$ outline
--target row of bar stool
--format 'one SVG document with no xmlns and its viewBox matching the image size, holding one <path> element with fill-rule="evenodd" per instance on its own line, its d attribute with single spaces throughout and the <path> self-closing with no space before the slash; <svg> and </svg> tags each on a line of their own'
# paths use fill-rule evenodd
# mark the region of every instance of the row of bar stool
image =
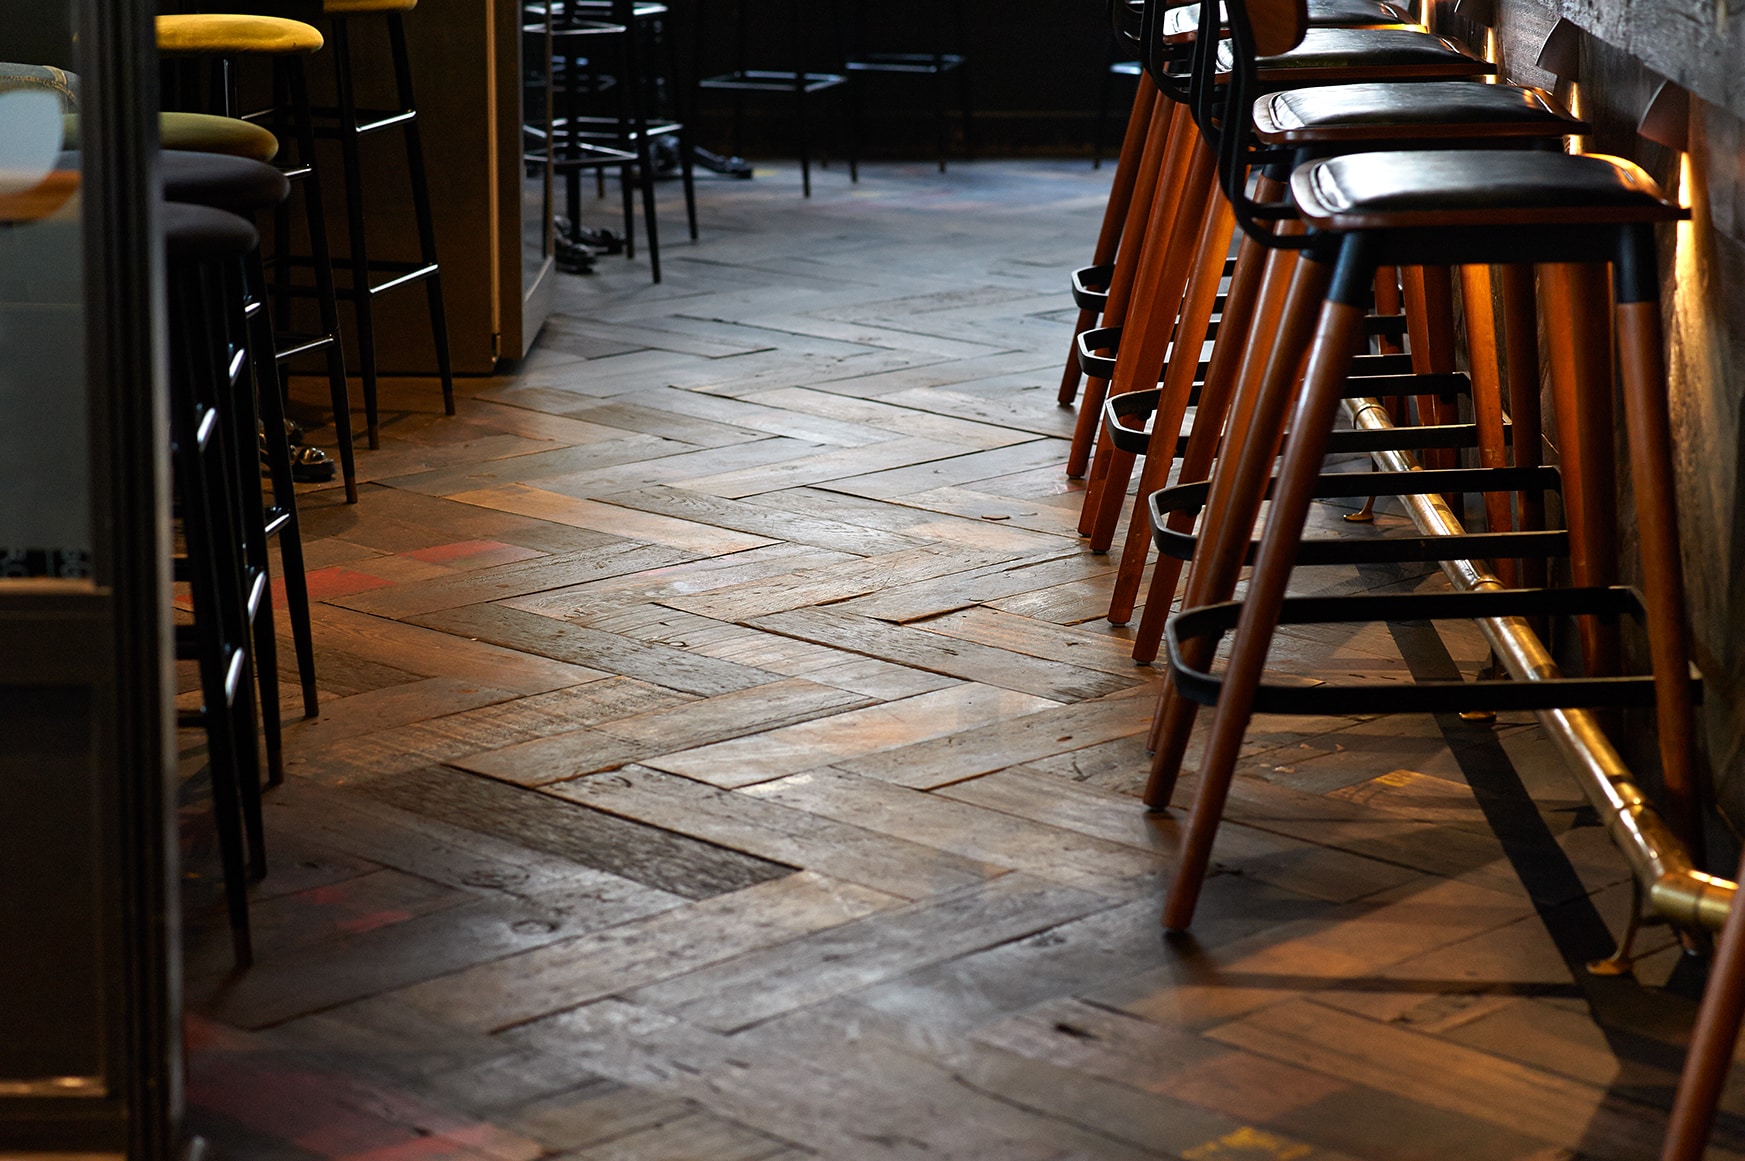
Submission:
<svg viewBox="0 0 1745 1161">
<path fill-rule="evenodd" d="M 288 438 L 281 365 L 306 354 L 324 355 L 348 502 L 358 500 L 339 299 L 352 301 L 370 446 L 380 443 L 373 297 L 421 281 L 426 287 L 431 334 L 448 414 L 454 404 L 440 276 L 403 20 L 417 0 L 323 0 L 332 42 L 304 22 L 249 14 L 170 14 L 157 19 L 158 46 L 167 66 L 165 92 L 205 108 L 167 111 L 160 116 L 171 332 L 172 444 L 183 546 L 176 573 L 187 584 L 193 616 L 178 634 L 178 654 L 198 663 L 202 708 L 189 720 L 206 731 L 212 799 L 234 955 L 239 967 L 252 963 L 248 884 L 266 873 L 261 791 L 283 779 L 277 655 L 268 546 L 276 538 L 304 711 L 318 713 L 312 629 L 294 487 L 297 466 Z M 415 260 L 393 263 L 372 255 L 366 234 L 361 139 L 389 128 L 402 131 L 420 251 Z M 363 110 L 356 97 L 351 24 L 362 17 L 383 21 L 397 107 Z M 337 138 L 347 214 L 349 259 L 336 280 L 328 240 L 315 141 Z M 272 103 L 259 113 L 243 114 L 235 68 L 249 58 L 272 63 Z M 332 44 L 337 101 L 318 107 L 310 101 L 304 59 Z M 288 198 L 294 184 L 301 189 L 309 255 L 292 254 Z M 293 297 L 315 298 L 321 332 L 302 336 L 291 330 Z M 270 212 L 275 222 L 271 277 L 261 252 L 257 221 Z M 283 139 L 296 143 L 293 160 L 275 165 Z M 270 499 L 262 497 L 261 466 L 270 482 Z"/>
<path fill-rule="evenodd" d="M 1291 702 L 1259 687 L 1266 643 L 1280 610 L 1308 499 L 1317 492 L 1333 409 L 1349 389 L 1350 358 L 1361 342 L 1379 268 L 1404 268 L 1419 374 L 1447 375 L 1431 358 L 1436 347 L 1449 348 L 1443 277 L 1415 271 L 1537 259 L 1548 266 L 1548 295 L 1569 300 L 1564 264 L 1598 255 L 1614 260 L 1621 303 L 1644 302 L 1641 223 L 1680 216 L 1639 170 L 1622 162 L 1542 150 L 1447 149 L 1434 153 L 1402 151 L 1411 144 L 1493 145 L 1483 130 L 1499 118 L 1495 101 L 1564 127 L 1572 121 L 1539 95 L 1481 85 L 1439 86 L 1433 99 L 1416 86 L 1367 84 L 1298 92 L 1284 84 L 1481 74 L 1490 66 L 1442 39 L 1412 27 L 1310 29 L 1306 6 L 1270 3 L 1253 25 L 1242 8 L 1229 12 L 1229 37 L 1194 37 L 1190 87 L 1171 114 L 1175 143 L 1164 147 L 1141 254 L 1114 374 L 1153 382 L 1174 337 L 1162 395 L 1150 441 L 1164 466 L 1175 450 L 1210 309 L 1204 289 L 1224 267 L 1217 222 L 1233 216 L 1245 233 L 1187 446 L 1222 444 L 1211 471 L 1182 614 L 1172 625 L 1172 684 L 1160 705 L 1150 803 L 1166 806 L 1199 699 L 1219 705 L 1195 816 L 1165 922 L 1186 926 L 1243 727 L 1258 695 L 1270 709 Z M 1690 689 L 1684 647 L 1675 531 L 1654 490 L 1670 475 L 1662 396 L 1657 406 L 1648 398 L 1633 409 L 1631 432 L 1643 524 L 1656 530 L 1643 538 L 1661 717 L 1688 720 Z M 1601 354 L 1553 351 L 1554 383 L 1568 384 L 1563 437 L 1577 592 L 1610 617 L 1619 598 L 1606 584 L 1604 510 L 1609 497 L 1596 495 L 1598 444 L 1569 435 L 1594 436 L 1606 403 L 1595 384 Z M 1265 151 L 1254 142 L 1257 111 L 1291 107 L 1300 116 L 1317 100 L 1335 120 L 1369 128 L 1362 142 L 1325 132 L 1314 144 Z M 1176 85 L 1170 41 L 1196 23 L 1146 3 L 1139 14 L 1152 81 L 1162 90 Z M 1329 307 L 1312 354 L 1309 343 L 1334 266 L 1354 237 L 1382 255 L 1357 250 L 1331 301 L 1357 312 L 1350 320 Z M 1625 368 L 1638 379 L 1659 362 L 1658 340 L 1629 309 L 1637 346 Z M 1661 730 L 1668 786 L 1688 788 L 1688 759 L 1677 728 Z M 1455 708 L 1481 709 L 1486 698 L 1520 699 L 1479 686 L 1424 691 Z M 1207 671 L 1218 636 L 1237 627 L 1236 653 L 1221 680 Z M 1526 491 L 1500 478 L 1435 481 L 1437 491 Z M 1249 597 L 1239 608 L 1227 605 L 1243 563 L 1258 552 Z M 1436 540 L 1428 560 L 1477 557 L 1476 546 Z M 1585 656 L 1592 676 L 1616 665 L 1594 632 Z M 1502 432 L 1480 433 L 1483 459 L 1507 455 Z M 1273 492 L 1266 533 L 1256 546 L 1251 533 L 1270 488 Z M 1602 692 L 1589 681 L 1544 696 L 1595 698 Z M 1464 593 L 1448 607 L 1490 608 L 1500 602 Z M 1309 388 L 1290 415 L 1305 358 Z M 1174 593 L 1154 589 L 1148 604 L 1165 609 Z M 1223 199 L 1206 212 L 1214 171 Z M 1447 417 L 1433 397 L 1420 418 Z M 1286 465 L 1275 482 L 1271 467 L 1282 445 Z M 1246 188 L 1254 168 L 1265 170 L 1254 196 Z M 1393 152 L 1356 152 L 1380 141 Z M 1219 379 L 1240 354 L 1235 376 Z M 1483 97 L 1459 100 L 1460 87 Z"/>
<path fill-rule="evenodd" d="M 1190 924 L 1247 721 L 1253 712 L 1591 707 L 1652 703 L 1670 821 L 1700 860 L 1700 824 L 1689 741 L 1698 679 L 1688 657 L 1653 225 L 1688 216 L 1627 160 L 1562 153 L 1561 136 L 1586 129 L 1543 92 L 1477 83 L 1375 84 L 1361 36 L 1315 34 L 1315 8 L 1298 0 L 1252 0 L 1166 13 L 1150 1 L 1110 6 L 1146 66 L 1092 269 L 1074 276 L 1081 332 L 1060 393 L 1070 403 L 1081 364 L 1094 376 L 1079 431 L 1104 435 L 1081 529 L 1100 547 L 1125 501 L 1126 463 L 1147 456 L 1122 573 L 1136 585 L 1148 530 L 1177 564 L 1158 567 L 1146 618 L 1160 625 L 1189 562 L 1183 609 L 1168 624 L 1172 681 L 1159 699 L 1148 807 L 1168 806 L 1198 703 L 1216 707 L 1192 814 L 1163 918 L 1171 931 Z M 1574 679 L 1434 683 L 1390 691 L 1342 689 L 1320 700 L 1263 683 L 1268 640 L 1282 622 L 1573 617 L 1577 618 L 1584 676 Z M 1341 559 L 1334 546 L 1302 539 L 1312 498 L 1369 494 L 1426 497 L 1451 517 L 1463 491 L 1483 493 L 1488 533 L 1406 538 L 1344 559 L 1476 561 L 1465 592 L 1377 599 L 1287 597 L 1292 567 Z M 1745 912 L 1735 906 L 1724 931 L 1662 1156 L 1669 1161 L 1700 1157 L 1745 1010 Z M 1340 403 L 1353 397 L 1403 423 L 1415 398 L 1421 428 L 1343 442 L 1349 450 L 1421 452 L 1429 471 L 1323 475 Z M 1644 592 L 1619 587 L 1612 459 L 1613 347 L 1622 393 Z M 1442 439 L 1456 423 L 1451 290 L 1457 275 L 1465 304 L 1474 438 Z M 1546 321 L 1560 470 L 1541 467 L 1535 274 Z M 1617 621 L 1627 615 L 1646 622 L 1651 677 L 1621 678 Z M 1400 353 L 1387 319 L 1404 301 L 1412 376 L 1360 362 Z M 1561 489 L 1567 529 L 1544 530 L 1544 492 Z M 1572 588 L 1545 588 L 1546 558 L 1567 554 Z M 1221 676 L 1211 670 L 1218 638 L 1234 629 L 1235 644 Z M 1219 25 L 1220 36 L 1197 36 L 1185 59 L 1173 34 Z M 1245 233 L 1233 270 L 1225 270 L 1232 222 Z M 1453 448 L 1474 447 L 1481 469 L 1456 469 Z M 1080 438 L 1069 471 L 1086 471 L 1089 438 Z M 1316 51 L 1341 40 L 1345 50 L 1331 69 Z M 1243 565 L 1253 568 L 1245 598 L 1231 600 Z M 1133 610 L 1130 591 L 1110 611 L 1117 623 Z M 1196 202 L 1212 171 L 1221 197 Z M 1184 108 L 1200 131 L 1180 143 Z M 1436 51 L 1421 41 L 1416 62 L 1430 66 Z M 1178 458 L 1182 484 L 1160 487 Z M 1403 49 L 1405 29 L 1377 29 Z"/>
<path fill-rule="evenodd" d="M 171 72 L 166 90 L 188 102 L 218 106 L 204 113 L 165 113 L 164 147 L 226 153 L 262 160 L 276 159 L 280 140 L 294 136 L 297 157 L 281 168 L 302 187 L 310 255 L 292 255 L 289 210 L 281 205 L 275 220 L 276 253 L 272 262 L 278 358 L 283 361 L 315 353 L 324 354 L 347 500 L 356 503 L 357 489 L 338 299 L 349 298 L 353 309 L 369 447 L 379 447 L 378 377 L 373 299 L 377 296 L 421 281 L 425 285 L 431 337 L 447 414 L 454 414 L 453 383 L 439 265 L 404 23 L 417 0 L 323 0 L 323 11 L 331 27 L 337 92 L 334 106 L 311 105 L 304 60 L 327 47 L 327 39 L 313 26 L 284 18 L 246 14 L 194 13 L 159 16 L 157 30 L 160 55 L 184 67 Z M 420 252 L 412 261 L 388 261 L 371 255 L 367 234 L 361 139 L 388 129 L 401 131 Z M 358 108 L 350 23 L 363 18 L 381 19 L 386 33 L 397 104 L 386 111 Z M 339 285 L 330 251 L 316 148 L 318 136 L 338 139 L 348 225 L 349 262 L 340 268 L 348 282 Z M 267 110 L 244 114 L 239 105 L 235 68 L 249 58 L 272 63 L 274 100 Z M 293 297 L 313 297 L 318 305 L 321 332 L 303 336 L 291 332 Z"/>
<path fill-rule="evenodd" d="M 276 640 L 267 542 L 278 540 L 286 598 L 306 706 L 314 703 L 312 630 L 283 405 L 254 218 L 284 202 L 290 185 L 279 171 L 261 162 L 221 155 L 181 153 L 163 156 L 171 363 L 171 441 L 184 548 L 176 572 L 189 586 L 194 621 L 179 636 L 177 654 L 197 662 L 202 698 L 195 720 L 207 733 L 209 774 L 234 954 L 239 967 L 252 962 L 247 881 L 267 873 L 253 691 L 258 688 L 269 785 L 282 781 Z M 262 501 L 259 465 L 265 458 L 273 499 Z"/>
</svg>

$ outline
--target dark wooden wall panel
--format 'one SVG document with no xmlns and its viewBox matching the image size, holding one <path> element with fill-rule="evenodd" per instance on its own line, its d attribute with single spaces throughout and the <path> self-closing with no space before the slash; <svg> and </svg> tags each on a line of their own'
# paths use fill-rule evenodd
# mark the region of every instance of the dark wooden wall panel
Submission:
<svg viewBox="0 0 1745 1161">
<path fill-rule="evenodd" d="M 1663 303 L 1680 486 L 1681 518 L 1696 655 L 1708 681 L 1699 727 L 1717 804 L 1736 832 L 1745 821 L 1745 587 L 1745 409 L 1745 173 L 1745 82 L 1738 76 L 1745 51 L 1739 22 L 1716 31 L 1714 7 L 1577 3 L 1557 7 L 1530 0 L 1500 0 L 1495 38 L 1503 72 L 1509 79 L 1550 86 L 1555 79 L 1535 65 L 1538 49 L 1561 11 L 1584 28 L 1573 100 L 1596 127 L 1585 148 L 1633 158 L 1693 208 L 1692 222 L 1662 231 Z M 1637 136 L 1636 125 L 1661 82 L 1671 76 L 1692 88 L 1689 158 Z M 1639 768 L 1653 764 L 1650 733 L 1631 729 L 1630 758 Z M 1634 541 L 1627 473 L 1623 473 L 1620 507 L 1627 545 Z"/>
</svg>

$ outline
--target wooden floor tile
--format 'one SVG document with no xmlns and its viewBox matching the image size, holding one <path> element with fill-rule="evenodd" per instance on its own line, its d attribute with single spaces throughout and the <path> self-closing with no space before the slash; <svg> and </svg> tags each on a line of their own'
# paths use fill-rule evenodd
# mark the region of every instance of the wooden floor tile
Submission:
<svg viewBox="0 0 1745 1161">
<path fill-rule="evenodd" d="M 645 765 L 725 788 L 740 787 L 954 733 L 965 719 L 983 722 L 1017 718 L 1058 704 L 1047 699 L 986 685 L 966 683 L 909 698 L 841 713 L 819 722 L 788 726 L 752 736 L 646 758 Z"/>
<path fill-rule="evenodd" d="M 951 165 L 867 162 L 856 186 L 833 164 L 802 200 L 793 166 L 759 161 L 754 181 L 699 180 L 702 237 L 668 239 L 658 286 L 641 258 L 604 257 L 588 278 L 557 274 L 545 334 L 496 377 L 460 380 L 452 418 L 429 379 L 384 377 L 381 450 L 359 450 L 360 503 L 329 483 L 300 491 L 323 714 L 307 720 L 287 683 L 286 782 L 265 797 L 269 876 L 252 887 L 257 964 L 232 970 L 201 737 L 180 734 L 191 1125 L 219 1156 L 287 1161 L 1140 1161 L 1634 1161 L 1654 1154 L 1692 1012 L 1679 946 L 1651 928 L 1632 977 L 1591 976 L 1631 904 L 1630 875 L 1529 714 L 1480 725 L 1424 716 L 1256 717 L 1247 732 L 1192 934 L 1166 937 L 1158 913 L 1197 783 L 1203 734 L 1193 739 L 1172 808 L 1145 812 L 1146 732 L 1166 669 L 1130 662 L 1132 628 L 1106 622 L 1115 558 L 1089 552 L 1076 530 L 1085 484 L 1061 471 L 1077 413 L 1056 400 L 1074 318 L 1065 272 L 1087 260 L 1111 177 L 1080 162 L 984 161 Z M 1488 648 L 1471 625 L 1286 626 L 1268 664 L 1291 681 L 1404 680 L 1425 665 L 1476 675 Z M 1353 595 L 1446 590 L 1433 564 L 1299 569 L 1293 591 Z M 1388 535 L 1406 527 L 1396 505 L 1358 529 L 1346 501 L 1312 506 L 1315 534 Z M 1730 1083 L 1711 1156 L 1745 1158 L 1745 1078 Z M 324 383 L 299 375 L 292 395 L 316 442 L 330 445 Z M 584 223 L 609 221 L 616 202 L 582 199 Z M 197 681 L 182 667 L 178 706 L 197 708 Z"/>
</svg>

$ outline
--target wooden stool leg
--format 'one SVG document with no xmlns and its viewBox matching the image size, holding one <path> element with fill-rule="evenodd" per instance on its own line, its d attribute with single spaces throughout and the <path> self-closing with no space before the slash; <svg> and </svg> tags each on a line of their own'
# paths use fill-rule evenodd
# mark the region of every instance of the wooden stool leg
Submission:
<svg viewBox="0 0 1745 1161">
<path fill-rule="evenodd" d="M 1486 468 L 1505 468 L 1508 464 L 1499 369 L 1499 357 L 1490 268 L 1485 266 L 1462 266 L 1460 275 L 1472 381 L 1475 422 L 1479 430 L 1479 466 Z M 1513 512 L 1508 492 L 1485 492 L 1484 497 L 1487 527 L 1493 533 L 1507 532 L 1513 529 Z M 1518 585 L 1517 561 L 1501 558 L 1494 563 L 1500 580 L 1511 587 Z"/>
<path fill-rule="evenodd" d="M 1378 269 L 1375 284 L 1375 303 L 1377 316 L 1402 316 L 1405 312 L 1398 269 L 1390 266 Z M 1378 338 L 1378 352 L 1385 354 L 1403 354 L 1406 348 L 1396 336 L 1385 335 Z"/>
<path fill-rule="evenodd" d="M 1622 302 L 1617 307 L 1620 367 L 1631 461 L 1651 659 L 1656 689 L 1657 730 L 1668 818 L 1700 867 L 1703 857 L 1703 839 L 1692 736 L 1694 729 L 1681 550 L 1679 541 L 1672 443 L 1667 407 L 1659 303 L 1654 299 Z"/>
<path fill-rule="evenodd" d="M 1226 303 L 1179 477 L 1183 482 L 1208 479 L 1242 368 L 1261 292 L 1261 281 L 1269 260 L 1267 249 L 1254 239 L 1245 237 L 1239 250 Z M 1175 597 L 1183 562 L 1172 557 L 1159 557 L 1147 594 L 1140 623 L 1136 631 L 1133 655 L 1135 662 L 1148 663 L 1156 659 L 1164 625 Z M 1257 201 L 1275 200 L 1279 185 L 1263 176 L 1257 188 Z M 1193 514 L 1181 513 L 1171 517 L 1170 528 L 1184 533 L 1193 530 Z"/>
<path fill-rule="evenodd" d="M 1601 586 L 1617 583 L 1617 562 L 1610 314 L 1609 290 L 1598 267 L 1558 264 L 1541 267 L 1541 288 L 1546 300 L 1546 318 L 1562 321 L 1546 329 L 1551 348 L 1551 375 L 1559 454 L 1563 466 L 1565 511 L 1570 532 L 1570 563 L 1572 578 L 1577 586 Z M 1617 623 L 1584 616 L 1578 621 L 1584 664 L 1590 676 L 1611 676 L 1620 672 L 1620 647 Z"/>
<path fill-rule="evenodd" d="M 1320 264 L 1300 263 L 1295 251 L 1274 251 L 1269 258 L 1258 323 L 1268 323 L 1273 301 L 1278 303 L 1279 321 L 1268 354 L 1261 357 L 1256 343 L 1247 354 L 1228 429 L 1236 443 L 1219 457 L 1201 524 L 1201 536 L 1188 578 L 1185 604 L 1198 606 L 1228 599 L 1234 590 L 1270 480 L 1291 399 L 1298 379 L 1302 353 L 1307 349 L 1326 276 Z M 1162 691 L 1152 733 L 1154 757 L 1145 800 L 1153 809 L 1168 804 L 1198 708 L 1168 683 Z M 1184 644 L 1184 660 L 1199 669 L 1210 664 L 1217 644 L 1200 637 Z M 1253 371 L 1264 360 L 1264 371 Z"/>
<path fill-rule="evenodd" d="M 1408 325 L 1414 374 L 1439 374 L 1453 371 L 1456 365 L 1452 327 L 1452 284 L 1449 271 L 1444 268 L 1408 268 L 1402 272 L 1403 296 Z M 1418 422 L 1424 425 L 1458 422 L 1458 413 L 1450 408 L 1451 401 L 1435 395 L 1417 396 Z M 1427 449 L 1422 456 L 1425 467 L 1452 468 L 1457 463 L 1451 449 Z M 1458 507 L 1457 499 L 1449 501 Z"/>
<path fill-rule="evenodd" d="M 1140 158 L 1157 96 L 1155 85 L 1143 72 L 1140 76 L 1091 265 L 1103 265 L 1114 261 L 1122 236 L 1122 228 L 1133 198 Z M 1074 344 L 1068 355 L 1058 396 L 1059 405 L 1070 406 L 1077 394 L 1081 375 Z M 1074 336 L 1096 325 L 1096 311 L 1080 310 L 1073 332 Z"/>
<path fill-rule="evenodd" d="M 1163 915 L 1166 929 L 1184 931 L 1192 919 L 1262 673 L 1271 636 L 1277 624 L 1294 559 L 1353 354 L 1361 337 L 1365 305 L 1338 293 L 1322 310 L 1303 391 L 1292 416 L 1291 430 L 1258 557 L 1250 579 L 1200 771 L 1198 792 Z M 1302 261 L 1292 294 L 1320 300 L 1332 279 L 1332 268 L 1318 261 Z M 1342 260 L 1341 276 L 1359 263 Z M 1363 270 L 1365 283 L 1372 271 Z"/>
<path fill-rule="evenodd" d="M 1514 265 L 1498 268 L 1504 323 L 1503 342 L 1508 379 L 1510 419 L 1513 427 L 1512 460 L 1517 467 L 1536 467 L 1542 464 L 1543 423 L 1540 396 L 1540 368 L 1533 269 L 1529 266 Z M 1520 529 L 1534 531 L 1546 528 L 1544 492 L 1530 489 L 1518 495 Z M 1521 561 L 1520 582 L 1527 587 L 1544 587 L 1547 582 L 1546 562 L 1540 557 Z"/>
<path fill-rule="evenodd" d="M 1160 115 L 1155 116 L 1142 167 L 1156 165 L 1151 191 L 1139 216 L 1130 212 L 1102 320 L 1104 326 L 1124 326 L 1137 276 L 1149 250 L 1167 245 L 1167 224 L 1174 220 L 1169 210 L 1177 203 L 1189 151 L 1199 136 L 1184 108 L 1159 96 Z M 1094 378 L 1087 381 L 1069 454 L 1067 473 L 1070 477 L 1083 477 L 1089 465 L 1092 445 L 1108 383 Z M 1147 232 L 1144 224 L 1153 219 L 1167 223 L 1164 233 Z M 1145 191 L 1138 189 L 1131 209 L 1140 209 L 1138 194 Z M 1154 156 L 1150 151 L 1153 139 L 1158 147 Z M 1167 103 L 1168 115 L 1160 114 Z"/>
<path fill-rule="evenodd" d="M 1151 284 L 1136 287 L 1114 379 L 1110 382 L 1110 396 L 1154 386 L 1161 380 L 1183 306 L 1187 286 L 1196 263 L 1198 232 L 1170 225 L 1205 220 L 1213 189 L 1215 157 L 1202 139 L 1194 149 L 1181 197 L 1174 202 L 1162 237 L 1167 238 Z M 1107 551 L 1123 508 L 1134 456 L 1120 452 L 1106 444 L 1098 453 L 1109 452 L 1109 467 L 1093 496 L 1087 492 L 1086 506 L 1091 512 L 1090 548 L 1099 552 Z M 1189 367 L 1189 386 L 1197 357 L 1197 343 Z"/>
<path fill-rule="evenodd" d="M 1110 623 L 1125 624 L 1131 617 L 1151 544 L 1148 496 L 1167 482 L 1198 365 L 1200 350 L 1208 330 L 1235 223 L 1233 211 L 1222 197 L 1218 197 L 1207 215 L 1195 261 L 1194 279 L 1188 290 L 1158 406 L 1136 500 L 1133 506 L 1108 613 Z M 1112 536 L 1115 517 L 1110 517 L 1109 532 Z"/>
</svg>

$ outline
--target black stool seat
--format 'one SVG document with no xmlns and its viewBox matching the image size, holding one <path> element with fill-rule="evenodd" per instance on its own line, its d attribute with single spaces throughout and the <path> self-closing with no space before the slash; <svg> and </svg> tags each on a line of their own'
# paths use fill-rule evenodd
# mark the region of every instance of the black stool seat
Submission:
<svg viewBox="0 0 1745 1161">
<path fill-rule="evenodd" d="M 323 12 L 327 15 L 350 15 L 391 12 L 411 12 L 416 6 L 418 0 L 323 0 Z"/>
<path fill-rule="evenodd" d="M 1481 126 L 1486 137 L 1515 134 L 1531 136 L 1578 134 L 1586 129 L 1585 123 L 1562 107 L 1551 94 L 1535 88 L 1453 81 L 1409 83 L 1364 83 L 1278 91 L 1256 100 L 1253 112 L 1256 134 L 1267 144 L 1291 144 L 1308 141 L 1386 139 L 1467 132 Z"/>
<path fill-rule="evenodd" d="M 243 158 L 217 154 L 165 152 L 160 158 L 164 197 L 167 202 L 186 203 L 219 209 L 246 218 L 279 205 L 289 196 L 290 183 L 275 166 Z"/>
<path fill-rule="evenodd" d="M 233 213 L 200 205 L 166 203 L 161 209 L 167 259 L 174 263 L 212 262 L 241 259 L 258 246 L 259 236 L 253 225 Z"/>
<path fill-rule="evenodd" d="M 555 18 L 567 12 L 573 15 L 609 15 L 614 7 L 610 0 L 561 0 L 549 6 Z M 669 12 L 668 5 L 650 0 L 638 0 L 632 7 L 631 17 L 639 20 L 663 16 Z"/>
<path fill-rule="evenodd" d="M 1292 83 L 1316 79 L 1354 79 L 1350 74 L 1363 70 L 1385 70 L 1391 75 L 1459 77 L 1494 73 L 1495 66 L 1442 37 L 1414 29 L 1310 28 L 1298 46 L 1283 54 L 1260 57 L 1257 65 L 1263 77 L 1276 77 Z M 1219 46 L 1218 67 L 1221 72 L 1232 67 L 1232 48 L 1227 40 Z"/>
<path fill-rule="evenodd" d="M 1410 15 L 1384 0 L 1308 0 L 1308 23 L 1312 27 L 1379 27 L 1389 25 L 1416 25 Z M 1199 25 L 1201 6 L 1194 4 L 1169 9 L 1160 24 L 1159 34 L 1167 42 L 1196 34 Z M 1138 10 L 1134 14 L 1133 29 L 1137 32 Z M 1226 19 L 1224 8 L 1220 4 L 1220 19 Z"/>
<path fill-rule="evenodd" d="M 1496 224 L 1549 225 L 1677 220 L 1687 212 L 1666 201 L 1656 184 L 1640 167 L 1624 159 L 1595 155 L 1483 150 L 1479 151 L 1415 151 L 1355 154 L 1311 163 L 1298 169 L 1291 178 L 1292 195 L 1304 218 L 1316 227 L 1349 230 Z"/>
</svg>

